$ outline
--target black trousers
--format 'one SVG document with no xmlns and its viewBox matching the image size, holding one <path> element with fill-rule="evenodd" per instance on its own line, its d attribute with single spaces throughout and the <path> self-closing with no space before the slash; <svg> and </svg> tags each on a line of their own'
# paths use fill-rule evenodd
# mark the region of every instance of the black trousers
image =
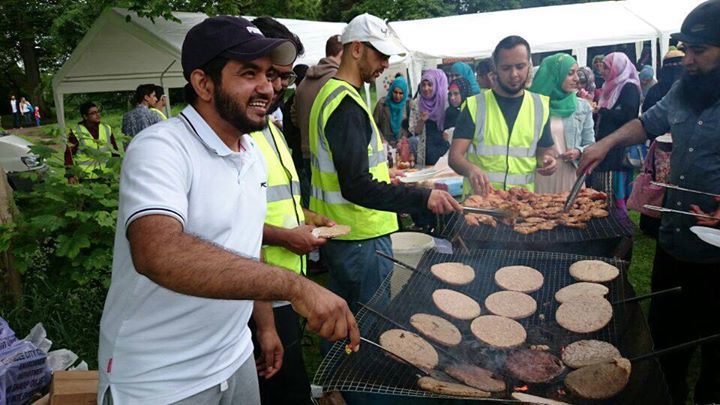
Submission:
<svg viewBox="0 0 720 405">
<path fill-rule="evenodd" d="M 301 342 L 303 334 L 300 324 L 298 315 L 293 311 L 291 304 L 274 308 L 275 325 L 284 348 L 283 363 L 281 368 L 270 380 L 259 376 L 259 383 L 262 405 L 289 404 L 312 404 L 309 378 L 306 372 L 302 351 Z M 254 322 L 250 322 L 256 358 L 260 354 L 260 349 L 255 337 L 256 328 Z"/>
<path fill-rule="evenodd" d="M 720 333 L 720 264 L 703 264 L 684 262 L 677 260 L 662 249 L 658 244 L 653 266 L 652 279 L 652 291 L 681 286 L 683 293 L 653 298 L 650 305 L 649 322 L 656 350 L 679 344 L 709 335 Z M 694 403 L 701 404 L 720 403 L 720 340 L 701 345 L 701 365 L 699 378 L 695 386 Z M 684 405 L 689 390 L 687 380 L 689 364 L 696 348 L 691 348 L 659 357 L 660 361 L 674 404 Z"/>
</svg>

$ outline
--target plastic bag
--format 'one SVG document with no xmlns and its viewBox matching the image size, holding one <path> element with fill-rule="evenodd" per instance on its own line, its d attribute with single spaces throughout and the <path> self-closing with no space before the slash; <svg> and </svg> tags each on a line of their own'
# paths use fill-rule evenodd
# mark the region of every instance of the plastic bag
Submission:
<svg viewBox="0 0 720 405">
<path fill-rule="evenodd" d="M 46 363 L 46 354 L 29 341 L 21 340 L 16 340 L 0 352 L 0 404 L 24 404 L 32 397 L 34 393 L 40 390 L 50 383 L 51 373 Z M 4 319 L 0 325 L 3 330 L 0 335 L 7 335 L 9 327 Z"/>
</svg>

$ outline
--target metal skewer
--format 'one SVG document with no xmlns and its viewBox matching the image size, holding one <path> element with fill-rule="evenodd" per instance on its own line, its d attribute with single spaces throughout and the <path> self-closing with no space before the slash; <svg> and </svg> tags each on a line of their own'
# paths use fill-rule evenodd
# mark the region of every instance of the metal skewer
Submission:
<svg viewBox="0 0 720 405">
<path fill-rule="evenodd" d="M 720 197 L 720 195 L 691 189 L 685 188 L 675 185 L 658 182 L 652 181 L 651 180 L 651 184 L 657 186 L 670 189 L 675 189 L 675 190 L 687 192 L 699 194 L 706 195 L 714 197 Z"/>
<path fill-rule="evenodd" d="M 669 293 L 674 293 L 681 292 L 682 287 L 678 286 L 673 288 L 662 290 L 650 293 L 629 298 L 617 301 L 612 304 L 617 305 L 641 300 Z"/>
<path fill-rule="evenodd" d="M 670 347 L 649 353 L 635 357 L 629 360 L 632 362 L 636 362 L 653 358 L 672 352 L 686 348 L 693 347 L 700 344 L 715 340 L 720 338 L 720 333 L 718 334 L 712 335 L 689 342 Z"/>
<path fill-rule="evenodd" d="M 419 272 L 416 268 L 397 259 L 391 256 L 386 254 L 380 250 L 376 250 L 376 254 L 384 258 L 389 260 L 394 263 L 399 265 L 414 272 Z"/>
<path fill-rule="evenodd" d="M 702 214 L 698 214 L 690 212 L 677 210 L 668 208 L 660 207 L 647 204 L 642 207 L 652 210 L 662 212 L 674 213 L 688 215 L 701 218 L 705 218 L 715 220 L 719 219 L 712 216 Z"/>
</svg>

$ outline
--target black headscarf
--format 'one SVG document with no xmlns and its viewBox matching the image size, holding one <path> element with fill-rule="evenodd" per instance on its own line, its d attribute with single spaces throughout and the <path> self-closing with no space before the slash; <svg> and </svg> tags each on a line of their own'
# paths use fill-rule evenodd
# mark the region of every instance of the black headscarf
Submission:
<svg viewBox="0 0 720 405">
<path fill-rule="evenodd" d="M 471 91 L 471 86 L 469 82 L 465 79 L 461 77 L 453 80 L 449 83 L 448 89 L 452 88 L 454 85 L 458 87 L 461 97 L 461 106 L 469 96 Z M 458 116 L 460 112 L 460 107 L 455 107 L 450 104 L 450 97 L 448 93 L 448 107 L 445 114 L 445 128 L 454 127 Z"/>
</svg>

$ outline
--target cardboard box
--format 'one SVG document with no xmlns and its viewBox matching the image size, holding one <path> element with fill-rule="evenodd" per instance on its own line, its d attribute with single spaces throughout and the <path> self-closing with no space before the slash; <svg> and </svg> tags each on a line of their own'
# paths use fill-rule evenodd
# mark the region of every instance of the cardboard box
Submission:
<svg viewBox="0 0 720 405">
<path fill-rule="evenodd" d="M 57 371 L 54 372 L 50 389 L 50 405 L 91 405 L 96 404 L 97 399 L 98 371 Z"/>
</svg>

